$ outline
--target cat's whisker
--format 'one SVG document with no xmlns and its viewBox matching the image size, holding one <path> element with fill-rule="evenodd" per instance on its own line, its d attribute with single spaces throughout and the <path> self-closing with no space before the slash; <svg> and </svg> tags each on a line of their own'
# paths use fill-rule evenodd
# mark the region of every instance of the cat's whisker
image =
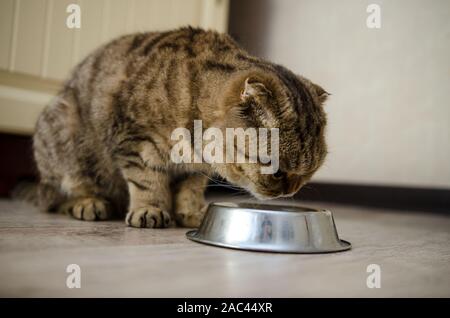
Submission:
<svg viewBox="0 0 450 318">
<path fill-rule="evenodd" d="M 235 186 L 232 185 L 224 181 L 222 181 L 213 177 L 209 176 L 206 174 L 202 172 L 198 172 L 202 175 L 206 177 L 211 181 L 215 183 L 213 184 L 208 184 L 207 187 L 213 186 L 217 186 L 224 187 L 230 189 L 242 191 L 242 188 Z"/>
</svg>

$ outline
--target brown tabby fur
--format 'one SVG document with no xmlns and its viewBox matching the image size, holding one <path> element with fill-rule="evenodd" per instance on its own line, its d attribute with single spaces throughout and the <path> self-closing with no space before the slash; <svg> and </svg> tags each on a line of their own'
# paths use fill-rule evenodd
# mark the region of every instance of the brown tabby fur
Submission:
<svg viewBox="0 0 450 318">
<path fill-rule="evenodd" d="M 72 75 L 56 98 L 40 115 L 34 137 L 34 153 L 40 174 L 39 201 L 43 209 L 51 211 L 63 211 L 78 219 L 89 220 L 102 220 L 127 211 L 126 224 L 136 227 L 166 227 L 176 223 L 188 227 L 198 226 L 202 218 L 205 204 L 203 194 L 209 176 L 218 175 L 262 198 L 293 195 L 307 181 L 323 162 L 326 152 L 324 133 L 326 119 L 322 106 L 327 94 L 322 88 L 280 66 L 249 55 L 227 35 L 189 27 L 166 32 L 153 32 L 123 36 L 97 49 L 76 67 Z M 193 128 L 194 119 L 202 119 L 204 129 L 211 127 L 278 127 L 280 131 L 280 171 L 273 175 L 261 175 L 258 164 L 175 164 L 170 161 L 170 151 L 175 142 L 170 140 L 171 132 L 178 127 Z M 252 96 L 241 97 L 247 80 L 254 88 Z"/>
</svg>

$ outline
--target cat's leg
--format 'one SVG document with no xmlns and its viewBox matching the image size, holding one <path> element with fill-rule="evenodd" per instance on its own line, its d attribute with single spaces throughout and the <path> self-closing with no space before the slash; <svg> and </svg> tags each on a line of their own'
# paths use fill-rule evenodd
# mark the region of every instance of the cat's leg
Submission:
<svg viewBox="0 0 450 318">
<path fill-rule="evenodd" d="M 60 181 L 61 177 L 58 169 L 60 161 L 56 156 L 55 146 L 54 142 L 58 136 L 55 130 L 61 130 L 62 128 L 56 118 L 58 114 L 47 109 L 41 113 L 37 122 L 36 129 L 33 139 L 33 150 L 34 158 L 39 174 L 39 182 L 37 192 L 37 202 L 40 209 L 46 212 L 57 212 L 60 205 L 65 199 L 63 194 L 60 189 Z"/>
<path fill-rule="evenodd" d="M 66 201 L 61 207 L 61 211 L 66 213 L 72 216 L 77 219 L 82 220 L 90 221 L 105 220 L 110 219 L 112 214 L 111 211 L 112 209 L 108 201 L 95 196 L 85 197 L 73 199 Z"/>
<path fill-rule="evenodd" d="M 170 215 L 172 200 L 169 175 L 158 153 L 153 144 L 144 142 L 140 147 L 142 152 L 130 152 L 119 155 L 121 170 L 124 177 L 128 185 L 129 197 L 129 210 L 126 216 L 126 224 L 133 227 L 146 228 L 164 228 L 173 225 L 172 219 Z"/>
<path fill-rule="evenodd" d="M 107 200 L 106 200 L 102 194 L 102 189 L 91 180 L 85 177 L 65 176 L 62 183 L 62 187 L 64 192 L 68 193 L 66 201 L 60 206 L 59 210 L 64 213 L 68 214 L 77 219 L 89 221 L 104 220 L 111 219 L 113 215 L 113 205 Z"/>
<path fill-rule="evenodd" d="M 34 154 L 40 176 L 40 181 L 38 195 L 41 208 L 50 211 L 56 211 L 69 214 L 75 218 L 83 220 L 102 220 L 110 218 L 112 214 L 112 209 L 108 201 L 104 199 L 106 195 L 103 184 L 98 184 L 101 178 L 104 184 L 111 183 L 103 170 L 98 157 L 89 142 L 77 143 L 81 138 L 88 139 L 85 135 L 80 133 L 83 128 L 79 121 L 76 105 L 72 91 L 66 90 L 47 107 L 40 115 L 33 140 L 34 144 Z"/>
<path fill-rule="evenodd" d="M 204 196 L 204 192 L 208 183 L 208 179 L 205 175 L 195 174 L 186 177 L 186 178 L 180 181 L 175 185 L 174 204 L 174 211 L 177 224 L 184 227 L 198 227 L 203 219 L 207 207 Z"/>
<path fill-rule="evenodd" d="M 37 198 L 37 203 L 40 209 L 46 212 L 52 212 L 50 213 L 58 212 L 60 205 L 64 202 L 65 198 L 63 194 L 59 191 L 58 187 L 51 183 L 41 180 L 38 185 Z"/>
<path fill-rule="evenodd" d="M 92 186 L 87 185 L 92 183 L 88 180 L 81 182 L 79 180 L 75 186 L 74 177 L 65 177 L 61 183 L 57 185 L 41 180 L 38 187 L 38 201 L 40 208 L 48 212 L 58 212 L 68 214 L 77 219 L 91 221 L 109 219 L 112 215 L 112 206 L 108 201 L 102 198 L 99 190 L 94 190 Z"/>
</svg>

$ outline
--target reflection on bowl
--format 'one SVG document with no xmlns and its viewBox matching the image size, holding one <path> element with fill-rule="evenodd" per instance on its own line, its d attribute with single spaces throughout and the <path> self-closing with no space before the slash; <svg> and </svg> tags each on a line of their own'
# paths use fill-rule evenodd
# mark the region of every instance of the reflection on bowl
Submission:
<svg viewBox="0 0 450 318">
<path fill-rule="evenodd" d="M 207 244 L 237 249 L 272 252 L 299 253 L 320 253 L 344 251 L 352 248 L 350 243 L 339 239 L 331 211 L 297 206 L 272 205 L 252 203 L 240 203 L 222 202 L 220 203 L 210 203 L 202 223 L 198 230 L 189 231 L 186 235 L 191 240 Z"/>
</svg>

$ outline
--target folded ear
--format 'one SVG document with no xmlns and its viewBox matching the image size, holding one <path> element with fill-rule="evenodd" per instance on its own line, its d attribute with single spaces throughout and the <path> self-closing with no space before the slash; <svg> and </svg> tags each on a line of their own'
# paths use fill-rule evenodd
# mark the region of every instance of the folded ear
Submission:
<svg viewBox="0 0 450 318">
<path fill-rule="evenodd" d="M 270 96 L 271 92 L 266 88 L 266 86 L 260 82 L 255 81 L 253 82 L 250 78 L 246 78 L 243 89 L 242 88 L 241 94 L 240 96 L 242 101 L 244 101 L 251 97 L 255 97 L 259 95 L 269 94 Z"/>
<path fill-rule="evenodd" d="M 312 83 L 314 89 L 319 99 L 320 103 L 324 103 L 327 99 L 329 95 L 332 95 L 326 91 L 320 86 L 316 84 Z"/>
</svg>

